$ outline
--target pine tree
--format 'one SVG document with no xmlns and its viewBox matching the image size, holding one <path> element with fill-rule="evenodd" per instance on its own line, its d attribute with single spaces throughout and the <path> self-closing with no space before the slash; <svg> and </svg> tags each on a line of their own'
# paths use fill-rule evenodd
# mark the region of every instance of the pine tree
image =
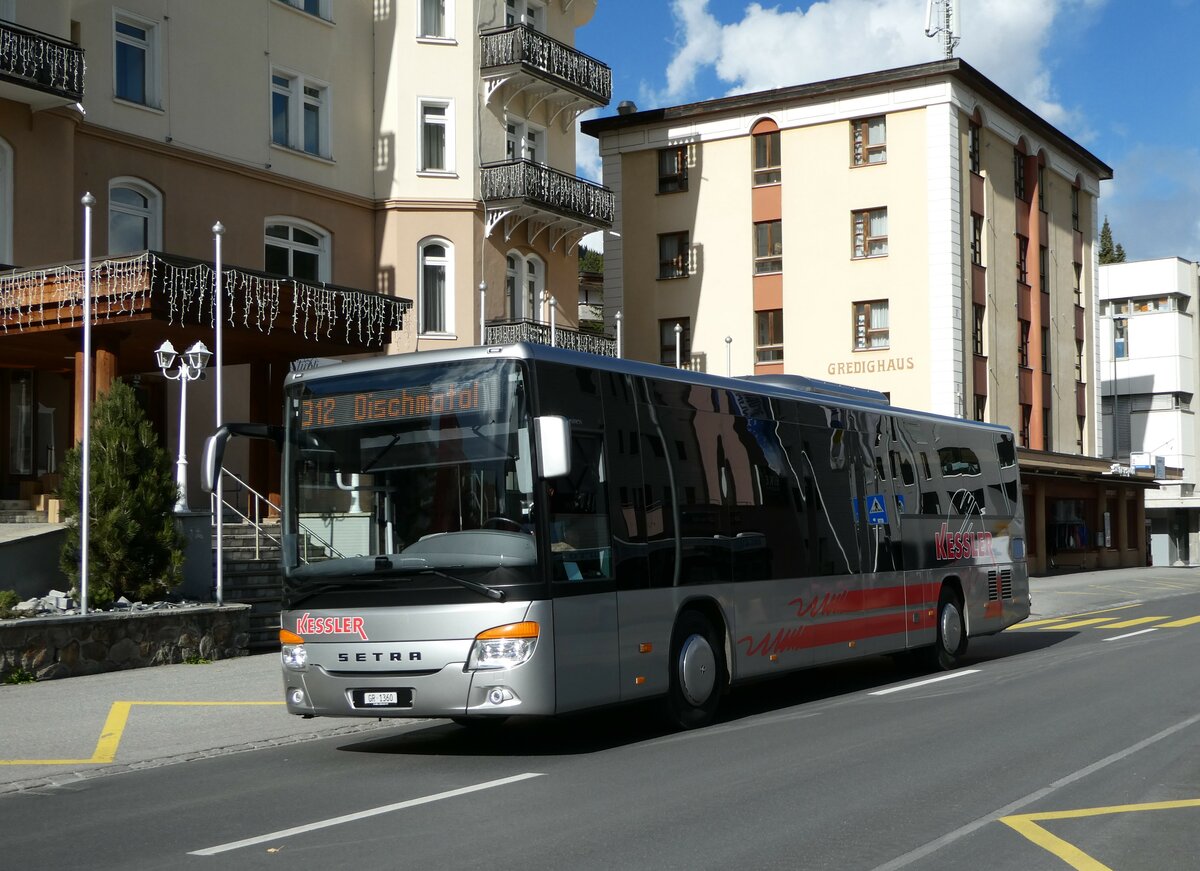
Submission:
<svg viewBox="0 0 1200 871">
<path fill-rule="evenodd" d="M 1107 264 L 1125 262 L 1126 256 L 1123 247 L 1118 243 L 1114 245 L 1112 233 L 1107 216 L 1106 216 L 1101 230 L 1100 237 L 1099 260 L 1100 264 Z"/>
<path fill-rule="evenodd" d="M 178 495 L 169 454 L 159 445 L 131 387 L 118 380 L 95 404 L 90 437 L 89 551 L 89 598 L 96 607 L 105 608 L 122 596 L 147 602 L 160 599 L 181 580 L 183 538 L 176 526 L 172 510 Z M 82 452 L 79 444 L 68 451 L 64 461 L 61 494 L 63 511 L 69 525 L 59 564 L 74 586 L 73 595 L 79 596 L 81 532 L 78 524 L 82 493 Z"/>
<path fill-rule="evenodd" d="M 584 272 L 603 273 L 603 253 L 581 246 L 579 247 L 579 271 Z"/>
</svg>

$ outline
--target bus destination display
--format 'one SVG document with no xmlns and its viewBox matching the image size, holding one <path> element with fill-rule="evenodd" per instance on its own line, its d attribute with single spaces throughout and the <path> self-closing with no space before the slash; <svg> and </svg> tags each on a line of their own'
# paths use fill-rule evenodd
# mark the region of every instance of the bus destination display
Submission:
<svg viewBox="0 0 1200 871">
<path fill-rule="evenodd" d="M 341 394 L 306 398 L 301 401 L 300 429 L 312 429 L 431 418 L 447 414 L 488 411 L 495 410 L 499 394 L 491 380 L 477 379 L 387 390 Z"/>
</svg>

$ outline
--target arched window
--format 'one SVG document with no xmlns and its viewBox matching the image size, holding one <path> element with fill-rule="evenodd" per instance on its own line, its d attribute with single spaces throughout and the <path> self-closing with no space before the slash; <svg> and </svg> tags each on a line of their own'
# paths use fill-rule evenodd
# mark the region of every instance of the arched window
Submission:
<svg viewBox="0 0 1200 871">
<path fill-rule="evenodd" d="M 273 217 L 266 220 L 264 266 L 265 271 L 274 275 L 283 276 L 306 282 L 329 282 L 331 272 L 329 234 L 315 225 L 293 218 Z"/>
<path fill-rule="evenodd" d="M 113 178 L 109 183 L 108 234 L 108 251 L 111 256 L 146 250 L 157 250 L 162 248 L 162 196 L 158 189 L 140 179 L 128 177 Z"/>
<path fill-rule="evenodd" d="M 10 264 L 14 261 L 13 242 L 13 151 L 4 139 L 0 137 L 0 263 Z"/>
<path fill-rule="evenodd" d="M 446 239 L 431 238 L 421 241 L 419 248 L 419 332 L 423 335 L 452 334 L 454 330 L 452 298 L 453 278 L 453 246 Z"/>
<path fill-rule="evenodd" d="M 545 285 L 545 264 L 537 255 L 524 255 L 516 251 L 510 251 L 507 256 L 506 285 L 506 315 L 509 320 L 541 320 L 541 295 Z"/>
</svg>

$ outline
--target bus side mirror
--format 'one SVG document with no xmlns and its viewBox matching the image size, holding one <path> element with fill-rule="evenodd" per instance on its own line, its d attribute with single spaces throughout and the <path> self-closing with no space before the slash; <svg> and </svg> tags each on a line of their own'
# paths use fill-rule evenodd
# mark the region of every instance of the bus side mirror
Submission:
<svg viewBox="0 0 1200 871">
<path fill-rule="evenodd" d="M 221 470 L 226 442 L 230 436 L 229 430 L 225 427 L 221 427 L 216 433 L 206 438 L 203 453 L 203 463 L 201 471 L 201 485 L 203 490 L 210 493 L 215 490 L 217 480 Z"/>
<path fill-rule="evenodd" d="M 569 420 L 561 416 L 542 416 L 535 419 L 535 430 L 537 441 L 539 465 L 539 476 L 543 478 L 554 478 L 568 475 L 571 470 L 571 441 Z"/>
</svg>

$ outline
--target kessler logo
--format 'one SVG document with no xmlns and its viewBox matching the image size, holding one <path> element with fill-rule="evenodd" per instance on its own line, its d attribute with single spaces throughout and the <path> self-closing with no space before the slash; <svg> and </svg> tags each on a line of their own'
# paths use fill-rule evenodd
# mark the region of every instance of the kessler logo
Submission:
<svg viewBox="0 0 1200 871">
<path fill-rule="evenodd" d="M 947 523 L 942 523 L 940 529 L 935 535 L 936 559 L 941 560 L 953 560 L 993 556 L 992 545 L 992 536 L 990 532 L 949 532 Z"/>
<path fill-rule="evenodd" d="M 356 634 L 364 641 L 369 640 L 364 627 L 364 620 L 361 616 L 347 617 L 313 617 L 307 612 L 297 620 L 296 633 L 302 636 L 333 634 Z"/>
</svg>

